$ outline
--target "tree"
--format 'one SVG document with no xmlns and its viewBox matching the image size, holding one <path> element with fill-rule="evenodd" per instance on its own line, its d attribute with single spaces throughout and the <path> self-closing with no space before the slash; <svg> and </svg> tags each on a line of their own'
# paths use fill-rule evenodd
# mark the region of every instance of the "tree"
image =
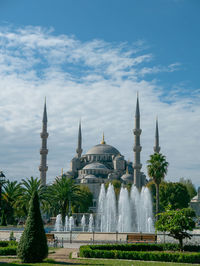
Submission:
<svg viewBox="0 0 200 266">
<path fill-rule="evenodd" d="M 4 206 L 4 210 L 6 214 L 8 224 L 13 224 L 14 222 L 14 216 L 16 212 L 17 208 L 16 202 L 17 202 L 20 197 L 22 192 L 21 186 L 22 185 L 16 182 L 18 181 L 10 181 L 8 180 L 6 184 L 4 186 L 2 194 L 3 202 Z"/>
<path fill-rule="evenodd" d="M 26 222 L 24 231 L 20 239 L 20 241 L 18 245 L 17 253 L 18 257 L 23 261 L 21 262 L 39 262 L 43 261 L 43 259 L 47 257 L 48 253 L 48 250 L 47 241 L 41 216 L 39 204 L 39 200 L 37 191 L 34 191 L 31 199 L 30 204 L 27 220 Z"/>
<path fill-rule="evenodd" d="M 6 216 L 4 211 L 2 211 L 1 222 L 0 226 L 1 225 L 2 226 L 7 226 L 7 221 Z"/>
<path fill-rule="evenodd" d="M 150 159 L 146 162 L 148 163 L 147 168 L 148 174 L 150 178 L 152 178 L 156 186 L 156 214 L 160 213 L 159 212 L 159 187 L 161 182 L 164 178 L 167 172 L 168 164 L 168 163 L 166 160 L 165 156 L 159 153 L 155 153 L 152 155 L 150 155 Z M 156 216 L 157 218 L 159 217 L 157 216 Z"/>
<path fill-rule="evenodd" d="M 187 189 L 190 196 L 190 200 L 195 196 L 197 195 L 197 192 L 195 187 L 191 180 L 189 179 L 180 178 L 179 182 L 186 186 Z"/>
<path fill-rule="evenodd" d="M 22 209 L 23 209 L 25 215 L 29 214 L 28 213 L 30 199 L 31 199 L 33 192 L 37 191 L 38 196 L 41 203 L 43 203 L 43 199 L 44 201 L 46 197 L 46 189 L 45 187 L 41 185 L 41 181 L 37 178 L 30 177 L 30 179 L 22 179 L 22 183 L 21 184 L 22 188 L 21 191 L 22 193 L 20 198 L 18 199 L 17 204 Z"/>
<path fill-rule="evenodd" d="M 167 207 L 169 204 L 171 207 L 171 209 L 177 209 L 187 208 L 190 201 L 190 197 L 187 189 L 186 186 L 178 182 L 168 182 L 162 181 L 160 185 L 159 193 L 160 207 L 160 212 L 163 212 Z M 149 184 L 147 185 L 151 192 L 152 193 L 153 203 L 154 210 L 155 210 L 156 198 L 156 188 L 154 182 L 149 182 Z"/>
<path fill-rule="evenodd" d="M 1 215 L 1 211 L 2 205 L 1 207 L 2 195 L 2 188 L 5 183 L 6 183 L 5 176 L 3 172 L 4 171 L 0 171 L 0 217 Z"/>
<path fill-rule="evenodd" d="M 93 195 L 88 187 L 84 185 L 80 185 L 80 190 L 81 200 L 76 201 L 73 207 L 73 210 L 76 212 L 82 212 L 80 213 L 88 212 L 89 207 L 91 207 L 93 203 Z"/>
<path fill-rule="evenodd" d="M 195 211 L 190 208 L 186 208 L 179 210 L 172 210 L 169 208 L 164 212 L 159 214 L 159 220 L 157 220 L 156 225 L 156 229 L 163 232 L 169 232 L 169 236 L 171 236 L 179 241 L 179 245 L 181 250 L 183 249 L 183 239 L 187 238 L 191 238 L 191 234 L 187 231 L 191 231 L 194 229 L 195 225 L 194 219 L 195 217 Z"/>
<path fill-rule="evenodd" d="M 64 226 L 65 218 L 67 213 L 70 214 L 72 205 L 76 203 L 79 199 L 80 201 L 82 196 L 79 186 L 75 184 L 72 178 L 67 178 L 63 175 L 61 178 L 57 177 L 52 185 L 48 187 L 47 196 L 48 194 L 48 198 L 50 205 L 54 207 L 52 208 L 57 208 L 57 210 L 61 213 L 63 224 Z"/>
<path fill-rule="evenodd" d="M 119 197 L 121 186 L 121 182 L 118 180 L 114 180 L 116 179 L 113 180 L 110 182 L 107 182 L 105 186 L 106 188 L 107 189 L 109 185 L 109 183 L 111 183 L 113 185 L 116 197 Z"/>
</svg>

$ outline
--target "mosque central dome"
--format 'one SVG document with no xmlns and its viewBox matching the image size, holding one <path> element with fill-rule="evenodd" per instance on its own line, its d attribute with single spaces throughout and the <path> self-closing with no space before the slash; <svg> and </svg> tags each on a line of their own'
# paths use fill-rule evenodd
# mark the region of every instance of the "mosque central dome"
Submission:
<svg viewBox="0 0 200 266">
<path fill-rule="evenodd" d="M 97 155 L 101 154 L 99 155 L 106 154 L 115 155 L 119 155 L 120 153 L 117 149 L 110 145 L 106 144 L 99 144 L 97 145 L 96 145 L 89 150 L 86 154 L 87 155 Z"/>
</svg>

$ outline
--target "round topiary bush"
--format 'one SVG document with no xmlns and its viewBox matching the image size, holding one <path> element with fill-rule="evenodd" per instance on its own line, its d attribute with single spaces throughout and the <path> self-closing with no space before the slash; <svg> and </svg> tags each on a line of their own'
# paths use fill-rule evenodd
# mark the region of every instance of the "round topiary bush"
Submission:
<svg viewBox="0 0 200 266">
<path fill-rule="evenodd" d="M 24 231 L 20 239 L 20 241 L 18 245 L 17 254 L 19 258 L 20 258 L 22 262 L 39 262 L 43 261 L 43 259 L 47 257 L 48 253 L 48 248 L 47 241 L 41 216 L 39 205 L 39 201 L 37 192 L 35 191 L 32 196 L 30 203 L 28 215 Z"/>
</svg>

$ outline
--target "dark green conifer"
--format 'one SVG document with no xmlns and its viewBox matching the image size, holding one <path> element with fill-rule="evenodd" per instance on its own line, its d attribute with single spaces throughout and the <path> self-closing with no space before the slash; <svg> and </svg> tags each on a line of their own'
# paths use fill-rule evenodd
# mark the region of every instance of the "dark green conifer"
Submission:
<svg viewBox="0 0 200 266">
<path fill-rule="evenodd" d="M 48 253 L 48 248 L 47 241 L 42 220 L 40 211 L 38 195 L 36 191 L 34 191 L 30 203 L 28 215 L 24 231 L 22 235 L 19 243 L 18 246 L 17 254 L 20 259 L 24 262 L 40 262 L 45 258 L 47 257 Z"/>
</svg>

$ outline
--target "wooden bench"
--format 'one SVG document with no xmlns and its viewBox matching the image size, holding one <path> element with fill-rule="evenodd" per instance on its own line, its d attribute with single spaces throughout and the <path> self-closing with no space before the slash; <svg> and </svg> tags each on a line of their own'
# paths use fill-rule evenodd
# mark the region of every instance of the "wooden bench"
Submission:
<svg viewBox="0 0 200 266">
<path fill-rule="evenodd" d="M 46 236 L 48 244 L 53 244 L 54 247 L 58 247 L 57 246 L 58 241 L 57 238 L 55 238 L 55 235 L 50 233 L 46 233 Z"/>
<path fill-rule="evenodd" d="M 127 243 L 154 243 L 157 241 L 157 236 L 154 234 L 146 234 L 137 233 L 133 234 L 127 234 Z"/>
</svg>

